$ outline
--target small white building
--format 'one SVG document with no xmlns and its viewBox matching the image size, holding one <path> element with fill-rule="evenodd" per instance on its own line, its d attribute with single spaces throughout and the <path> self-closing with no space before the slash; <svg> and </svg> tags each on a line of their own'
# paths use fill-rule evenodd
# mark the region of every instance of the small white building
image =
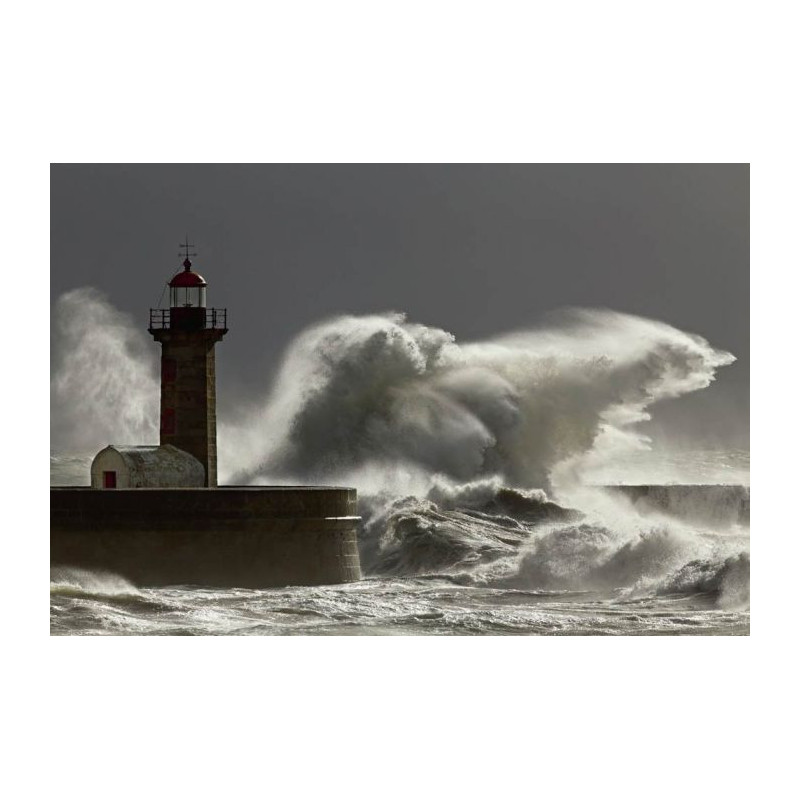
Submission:
<svg viewBox="0 0 800 800">
<path fill-rule="evenodd" d="M 205 486 L 205 470 L 201 462 L 190 454 L 172 445 L 150 446 L 121 446 L 109 445 L 96 455 L 91 466 L 91 484 L 94 489 L 200 487 Z"/>
</svg>

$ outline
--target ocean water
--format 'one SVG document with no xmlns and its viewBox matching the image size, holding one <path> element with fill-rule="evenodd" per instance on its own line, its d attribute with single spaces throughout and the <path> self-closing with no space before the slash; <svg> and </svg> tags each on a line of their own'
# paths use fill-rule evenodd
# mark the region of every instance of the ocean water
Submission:
<svg viewBox="0 0 800 800">
<path fill-rule="evenodd" d="M 228 589 L 224 590 L 196 587 L 138 588 L 117 577 L 70 571 L 51 575 L 51 633 L 55 635 L 593 635 L 749 635 L 749 611 L 720 609 L 708 594 L 675 595 L 656 598 L 627 599 L 590 592 L 544 592 L 464 586 L 443 578 L 391 579 L 369 578 L 357 583 L 339 586 L 261 590 Z"/>
<path fill-rule="evenodd" d="M 280 367 L 260 402 L 221 403 L 219 438 L 220 484 L 333 484 L 359 489 L 359 544 L 364 580 L 350 585 L 252 590 L 178 586 L 155 589 L 130 584 L 123 576 L 96 574 L 66 566 L 51 570 L 51 630 L 53 634 L 108 635 L 238 634 L 435 634 L 440 635 L 749 634 L 749 453 L 728 447 L 681 449 L 652 444 L 645 432 L 661 401 L 705 389 L 735 357 L 667 324 L 605 310 L 564 311 L 538 327 L 479 342 L 459 343 L 445 330 L 410 322 L 400 313 L 339 317 L 310 327 L 289 344 Z M 61 297 L 56 309 L 57 341 L 51 385 L 52 485 L 86 485 L 91 454 L 107 445 L 157 442 L 158 371 L 146 334 L 94 290 L 80 290 Z M 622 484 L 641 487 L 631 491 L 603 488 Z"/>
<path fill-rule="evenodd" d="M 353 584 L 256 590 L 194 586 L 137 587 L 122 576 L 67 567 L 50 569 L 51 634 L 59 635 L 749 635 L 749 487 L 738 485 L 653 486 L 636 503 L 614 491 L 585 487 L 573 496 L 582 509 L 554 503 L 541 492 L 472 485 L 456 496 L 417 497 L 375 496 L 363 499 L 360 547 L 365 579 Z M 52 458 L 54 483 L 79 476 L 85 460 Z"/>
</svg>

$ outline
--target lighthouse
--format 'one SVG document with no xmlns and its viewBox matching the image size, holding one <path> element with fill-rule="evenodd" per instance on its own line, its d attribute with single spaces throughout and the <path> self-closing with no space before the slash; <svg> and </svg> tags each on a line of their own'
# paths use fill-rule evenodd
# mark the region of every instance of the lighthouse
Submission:
<svg viewBox="0 0 800 800">
<path fill-rule="evenodd" d="M 193 268 L 187 239 L 182 268 L 169 282 L 169 309 L 151 309 L 149 331 L 161 347 L 160 444 L 110 444 L 96 455 L 90 470 L 90 486 L 51 487 L 50 565 L 97 569 L 121 575 L 139 585 L 190 585 L 261 588 L 294 585 L 328 585 L 361 579 L 357 534 L 359 521 L 356 489 L 348 487 L 318 486 L 217 486 L 215 359 L 215 345 L 227 334 L 226 310 L 206 307 L 207 282 Z"/>
<path fill-rule="evenodd" d="M 182 269 L 169 282 L 169 309 L 150 309 L 149 332 L 161 347 L 160 444 L 173 446 L 194 456 L 205 467 L 205 487 L 217 487 L 215 346 L 228 331 L 226 309 L 207 308 L 207 281 L 194 270 L 188 240 L 180 247 L 185 249 Z"/>
</svg>

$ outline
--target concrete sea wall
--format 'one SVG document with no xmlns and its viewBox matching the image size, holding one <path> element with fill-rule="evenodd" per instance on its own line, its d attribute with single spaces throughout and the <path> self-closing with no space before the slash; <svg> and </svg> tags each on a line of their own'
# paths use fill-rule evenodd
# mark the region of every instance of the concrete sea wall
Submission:
<svg viewBox="0 0 800 800">
<path fill-rule="evenodd" d="M 750 525 L 750 487 L 741 485 L 721 485 L 617 485 L 604 487 L 610 492 L 624 495 L 641 511 L 651 511 L 665 513 L 678 518 L 710 525 Z"/>
<path fill-rule="evenodd" d="M 357 498 L 355 489 L 334 487 L 245 487 L 95 490 L 87 487 L 51 488 L 51 566 L 69 566 L 113 571 L 140 585 L 189 584 L 253 588 L 341 583 L 361 579 L 357 542 Z"/>
</svg>

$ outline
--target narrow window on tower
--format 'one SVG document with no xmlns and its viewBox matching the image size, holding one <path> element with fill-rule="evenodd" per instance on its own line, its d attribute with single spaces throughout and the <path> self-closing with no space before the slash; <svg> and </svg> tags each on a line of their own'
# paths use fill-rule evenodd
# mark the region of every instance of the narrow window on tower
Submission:
<svg viewBox="0 0 800 800">
<path fill-rule="evenodd" d="M 175 410 L 172 408 L 165 408 L 162 413 L 161 422 L 161 433 L 168 435 L 175 435 Z"/>
<path fill-rule="evenodd" d="M 169 383 L 176 381 L 177 363 L 175 359 L 166 358 L 162 358 L 161 366 L 162 368 L 162 382 Z"/>
</svg>

